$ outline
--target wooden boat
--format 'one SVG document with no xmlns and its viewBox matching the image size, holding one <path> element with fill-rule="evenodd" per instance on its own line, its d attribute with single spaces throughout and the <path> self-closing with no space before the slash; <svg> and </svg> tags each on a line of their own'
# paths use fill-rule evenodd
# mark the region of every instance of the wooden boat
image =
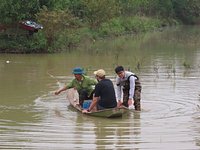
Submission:
<svg viewBox="0 0 200 150">
<path fill-rule="evenodd" d="M 123 115 L 124 114 L 128 112 L 129 110 L 127 108 L 123 107 L 124 108 L 113 108 L 101 110 L 93 112 L 87 113 L 85 113 L 86 115 L 98 117 L 113 118 L 118 117 L 122 117 Z M 76 110 L 82 113 L 83 108 L 79 105 L 79 96 L 77 90 L 73 89 L 68 89 L 67 92 L 67 98 L 69 101 L 71 106 Z"/>
</svg>

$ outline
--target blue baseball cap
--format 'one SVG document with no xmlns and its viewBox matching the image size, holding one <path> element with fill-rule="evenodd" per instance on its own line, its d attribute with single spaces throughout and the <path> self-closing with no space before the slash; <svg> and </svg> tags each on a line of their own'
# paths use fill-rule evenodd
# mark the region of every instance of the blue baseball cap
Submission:
<svg viewBox="0 0 200 150">
<path fill-rule="evenodd" d="M 75 74 L 84 74 L 84 72 L 82 68 L 78 67 L 74 68 L 72 73 Z"/>
</svg>

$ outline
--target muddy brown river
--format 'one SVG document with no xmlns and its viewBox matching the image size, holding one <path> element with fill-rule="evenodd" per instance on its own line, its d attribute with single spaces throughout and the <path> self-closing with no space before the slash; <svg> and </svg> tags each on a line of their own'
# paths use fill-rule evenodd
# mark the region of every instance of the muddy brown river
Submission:
<svg viewBox="0 0 200 150">
<path fill-rule="evenodd" d="M 55 54 L 0 54 L 0 149 L 48 150 L 97 149 L 112 149 L 119 150 L 123 149 L 140 150 L 200 150 L 200 44 L 200 28 L 197 26 L 185 26 L 166 29 L 161 32 L 150 33 L 138 36 L 131 35 L 114 39 L 100 40 L 95 42 L 91 45 L 81 45 L 80 48 L 63 53 Z M 117 64 L 123 65 L 125 68 L 134 72 L 140 77 L 142 85 L 142 112 L 131 112 L 125 115 L 121 118 L 109 119 L 92 117 L 86 116 L 75 111 L 69 107 L 69 103 L 64 92 L 57 96 L 52 93 L 73 78 L 72 71 L 73 67 L 82 66 L 86 71 L 87 75 L 93 77 L 93 71 L 100 68 L 106 69 L 108 79 L 109 78 L 114 82 L 115 76 L 114 69 Z"/>
</svg>

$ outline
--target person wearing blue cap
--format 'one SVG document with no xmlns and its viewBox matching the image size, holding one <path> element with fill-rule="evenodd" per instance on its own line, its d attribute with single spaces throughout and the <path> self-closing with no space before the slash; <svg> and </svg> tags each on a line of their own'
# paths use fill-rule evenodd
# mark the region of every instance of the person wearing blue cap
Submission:
<svg viewBox="0 0 200 150">
<path fill-rule="evenodd" d="M 92 99 L 93 95 L 93 86 L 97 84 L 97 81 L 96 80 L 84 75 L 84 70 L 82 68 L 78 67 L 77 67 L 73 69 L 72 73 L 73 73 L 75 78 L 72 81 L 62 88 L 56 91 L 55 94 L 56 95 L 60 94 L 61 92 L 71 88 L 75 88 L 78 91 L 79 95 L 79 103 L 82 107 L 83 105 L 84 100 L 91 99 Z"/>
</svg>

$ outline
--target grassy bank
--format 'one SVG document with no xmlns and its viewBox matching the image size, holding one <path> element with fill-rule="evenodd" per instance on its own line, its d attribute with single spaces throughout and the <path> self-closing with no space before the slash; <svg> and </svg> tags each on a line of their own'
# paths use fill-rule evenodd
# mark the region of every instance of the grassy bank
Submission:
<svg viewBox="0 0 200 150">
<path fill-rule="evenodd" d="M 200 0 L 164 0 L 166 1 L 160 0 L 50 0 L 46 1 L 42 0 L 35 0 L 24 2 L 20 0 L 3 0 L 0 4 L 0 52 L 17 53 L 53 53 L 71 50 L 85 42 L 89 44 L 100 38 L 114 37 L 126 34 L 138 34 L 161 29 L 166 26 L 176 25 L 180 23 L 183 24 L 194 24 L 199 23 L 200 15 Z M 24 20 L 33 20 L 44 26 L 45 28 L 36 33 L 32 34 L 18 27 L 18 23 Z"/>
<path fill-rule="evenodd" d="M 38 32 L 31 35 L 26 31 L 23 30 L 16 26 L 16 28 L 5 32 L 0 34 L 0 51 L 8 53 L 52 53 L 64 51 L 69 51 L 76 47 L 85 42 L 89 44 L 99 39 L 100 38 L 104 38 L 120 36 L 126 34 L 138 34 L 152 31 L 159 30 L 166 26 L 178 24 L 178 22 L 173 20 L 162 20 L 157 18 L 143 17 L 136 16 L 132 17 L 128 17 L 124 18 L 122 17 L 114 18 L 106 22 L 102 23 L 99 27 L 94 29 L 82 24 L 79 28 L 64 28 L 56 32 L 52 33 L 50 40 L 46 36 L 45 30 L 41 30 Z"/>
</svg>

